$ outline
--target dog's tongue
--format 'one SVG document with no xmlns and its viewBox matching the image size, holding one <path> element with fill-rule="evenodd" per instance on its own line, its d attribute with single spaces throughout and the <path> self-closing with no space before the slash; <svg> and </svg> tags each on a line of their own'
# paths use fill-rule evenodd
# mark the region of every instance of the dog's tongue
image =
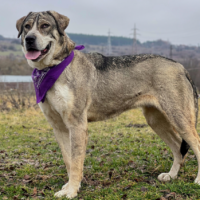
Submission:
<svg viewBox="0 0 200 200">
<path fill-rule="evenodd" d="M 32 60 L 37 59 L 41 54 L 41 52 L 39 51 L 29 51 L 25 56 L 27 59 Z"/>
</svg>

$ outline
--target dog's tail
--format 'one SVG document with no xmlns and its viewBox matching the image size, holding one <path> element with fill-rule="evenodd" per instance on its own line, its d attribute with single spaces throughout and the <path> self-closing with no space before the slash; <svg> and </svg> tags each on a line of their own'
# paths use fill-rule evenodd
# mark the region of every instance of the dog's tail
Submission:
<svg viewBox="0 0 200 200">
<path fill-rule="evenodd" d="M 198 115 L 198 96 L 197 89 L 188 72 L 186 71 L 188 70 L 185 70 L 185 74 L 189 82 L 190 82 L 193 89 L 194 102 L 195 108 L 195 112 L 196 118 L 195 127 L 197 127 Z M 182 155 L 182 158 L 184 158 L 188 151 L 190 147 L 185 140 L 182 140 L 180 151 Z"/>
</svg>

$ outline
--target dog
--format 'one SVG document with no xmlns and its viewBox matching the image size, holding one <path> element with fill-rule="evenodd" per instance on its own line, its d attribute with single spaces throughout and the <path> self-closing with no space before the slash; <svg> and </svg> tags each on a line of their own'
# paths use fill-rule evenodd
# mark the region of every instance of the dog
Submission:
<svg viewBox="0 0 200 200">
<path fill-rule="evenodd" d="M 142 55 L 111 57 L 106 57 L 98 53 L 83 53 L 75 49 L 75 44 L 67 35 L 64 31 L 67 27 L 69 23 L 69 18 L 54 11 L 47 11 L 45 12 L 31 12 L 17 21 L 16 25 L 21 41 L 22 50 L 26 57 L 29 65 L 33 68 L 39 70 L 44 70 L 57 65 L 63 61 L 73 50 L 74 54 L 73 61 L 67 66 L 53 85 L 46 93 L 44 102 L 40 102 L 39 105 L 47 120 L 53 128 L 56 138 L 61 150 L 69 178 L 69 180 L 55 196 L 58 197 L 64 196 L 71 198 L 77 196 L 83 176 L 83 167 L 85 156 L 88 137 L 87 131 L 88 123 L 103 120 L 117 116 L 123 112 L 134 108 L 141 107 L 144 115 L 148 124 L 172 150 L 174 158 L 173 164 L 169 172 L 165 173 L 161 173 L 157 178 L 161 181 L 168 181 L 176 178 L 179 170 L 190 146 L 194 152 L 198 161 L 198 174 L 194 182 L 200 185 L 200 140 L 195 127 L 196 127 L 198 115 L 198 97 L 196 88 L 185 68 L 180 64 L 173 60 L 157 55 Z"/>
</svg>

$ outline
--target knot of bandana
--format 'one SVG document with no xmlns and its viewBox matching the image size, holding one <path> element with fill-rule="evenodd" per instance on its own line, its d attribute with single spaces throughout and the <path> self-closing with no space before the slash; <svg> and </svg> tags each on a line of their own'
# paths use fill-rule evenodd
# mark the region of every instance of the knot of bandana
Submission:
<svg viewBox="0 0 200 200">
<path fill-rule="evenodd" d="M 57 65 L 52 67 L 48 67 L 42 70 L 34 69 L 32 73 L 32 79 L 34 84 L 36 96 L 36 102 L 38 103 L 42 101 L 43 102 L 45 101 L 45 97 L 47 92 L 53 85 L 59 77 L 66 67 L 70 64 L 73 59 L 74 55 L 74 54 L 73 50 L 70 55 L 65 58 L 61 63 Z M 85 48 L 83 45 L 81 45 L 75 47 L 75 50 L 81 50 Z"/>
</svg>

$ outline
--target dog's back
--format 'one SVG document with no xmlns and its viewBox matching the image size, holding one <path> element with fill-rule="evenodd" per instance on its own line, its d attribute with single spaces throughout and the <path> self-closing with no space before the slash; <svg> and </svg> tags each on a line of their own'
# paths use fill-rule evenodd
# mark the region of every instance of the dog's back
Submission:
<svg viewBox="0 0 200 200">
<path fill-rule="evenodd" d="M 98 70 L 105 71 L 115 68 L 124 68 L 128 67 L 133 66 L 140 63 L 144 61 L 148 61 L 157 58 L 165 59 L 166 61 L 170 61 L 175 63 L 177 62 L 173 60 L 159 55 L 151 54 L 140 54 L 132 56 L 131 55 L 117 56 L 112 56 L 108 57 L 96 52 L 94 53 L 89 53 L 85 54 L 87 58 L 91 60 L 91 61 Z"/>
</svg>

